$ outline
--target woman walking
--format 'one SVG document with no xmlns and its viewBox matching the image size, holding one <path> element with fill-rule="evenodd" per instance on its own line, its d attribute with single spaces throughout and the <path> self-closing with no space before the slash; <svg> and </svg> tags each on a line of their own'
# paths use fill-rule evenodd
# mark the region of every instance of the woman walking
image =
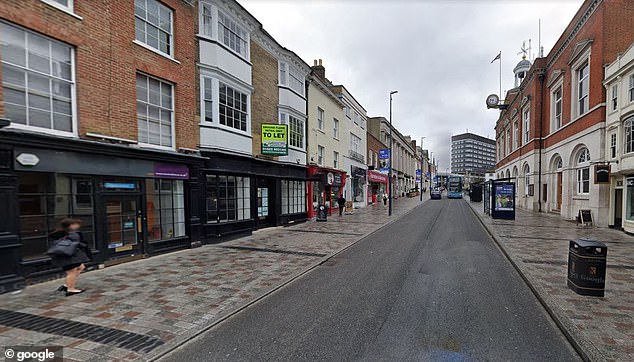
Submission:
<svg viewBox="0 0 634 362">
<path fill-rule="evenodd" d="M 67 239 L 74 243 L 79 243 L 73 254 L 69 256 L 63 255 L 51 255 L 54 265 L 61 267 L 66 273 L 66 283 L 58 288 L 56 291 L 65 292 L 66 297 L 84 292 L 84 290 L 76 288 L 76 283 L 80 274 L 85 268 L 85 263 L 91 260 L 91 253 L 90 249 L 84 242 L 82 234 L 79 230 L 81 225 L 81 220 L 66 218 L 59 223 L 58 229 L 49 236 L 56 241 L 62 239 Z"/>
</svg>

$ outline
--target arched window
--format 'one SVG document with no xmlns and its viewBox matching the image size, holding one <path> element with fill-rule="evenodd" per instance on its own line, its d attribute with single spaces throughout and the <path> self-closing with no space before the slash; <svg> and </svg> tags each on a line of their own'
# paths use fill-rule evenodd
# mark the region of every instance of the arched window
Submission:
<svg viewBox="0 0 634 362">
<path fill-rule="evenodd" d="M 589 193 L 590 178 L 590 154 L 588 149 L 584 147 L 578 152 L 577 159 L 577 194 L 585 195 Z"/>
<path fill-rule="evenodd" d="M 634 116 L 630 117 L 624 121 L 624 134 L 625 146 L 624 144 L 625 153 L 629 153 L 634 152 L 634 127 L 633 129 Z"/>
<path fill-rule="evenodd" d="M 562 158 L 558 158 L 557 162 L 555 164 L 556 170 L 559 170 L 563 168 Z"/>
<path fill-rule="evenodd" d="M 525 190 L 525 195 L 527 195 L 532 196 L 533 192 L 532 191 L 532 187 L 530 173 L 530 167 L 527 163 L 524 167 Z"/>
</svg>

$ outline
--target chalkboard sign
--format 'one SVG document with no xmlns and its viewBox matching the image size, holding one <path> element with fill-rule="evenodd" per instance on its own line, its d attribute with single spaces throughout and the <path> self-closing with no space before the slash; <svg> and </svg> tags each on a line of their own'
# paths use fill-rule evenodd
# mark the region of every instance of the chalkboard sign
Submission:
<svg viewBox="0 0 634 362">
<path fill-rule="evenodd" d="M 578 219 L 578 223 L 579 223 L 583 225 L 589 224 L 588 225 L 593 223 L 592 219 L 591 210 L 587 209 L 581 209 L 579 210 Z"/>
</svg>

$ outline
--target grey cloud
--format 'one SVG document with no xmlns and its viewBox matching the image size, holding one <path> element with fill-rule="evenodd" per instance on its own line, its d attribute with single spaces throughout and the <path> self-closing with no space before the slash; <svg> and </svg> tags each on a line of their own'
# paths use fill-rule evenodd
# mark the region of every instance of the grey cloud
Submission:
<svg viewBox="0 0 634 362">
<path fill-rule="evenodd" d="M 520 59 L 517 53 L 523 41 L 533 38 L 534 54 L 537 54 L 538 18 L 542 19 L 542 42 L 547 53 L 581 4 L 583 0 L 555 1 L 395 1 L 384 2 L 372 1 L 278 2 L 262 0 L 240 0 L 241 4 L 262 22 L 264 26 L 280 43 L 296 52 L 310 65 L 315 58 L 323 59 L 328 77 L 336 83 L 343 83 L 364 106 L 370 116 L 388 116 L 389 103 L 388 92 L 395 89 L 399 91 L 394 100 L 393 120 L 400 131 L 415 138 L 426 137 L 424 146 L 434 152 L 442 170 L 449 166 L 449 143 L 451 135 L 468 131 L 492 137 L 497 111 L 485 109 L 484 100 L 489 93 L 498 93 L 499 64 L 490 62 L 502 49 L 503 91 L 513 86 L 512 69 Z"/>
</svg>

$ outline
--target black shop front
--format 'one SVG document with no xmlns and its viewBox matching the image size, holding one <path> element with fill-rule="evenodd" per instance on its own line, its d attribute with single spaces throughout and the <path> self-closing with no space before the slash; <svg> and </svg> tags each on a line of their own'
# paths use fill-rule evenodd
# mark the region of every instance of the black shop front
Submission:
<svg viewBox="0 0 634 362">
<path fill-rule="evenodd" d="M 48 237 L 61 219 L 68 217 L 81 219 L 83 236 L 94 254 L 92 265 L 102 267 L 188 247 L 200 241 L 200 219 L 191 194 L 199 192 L 196 176 L 202 159 L 198 156 L 76 139 L 64 139 L 62 143 L 59 137 L 29 134 L 27 139 L 19 132 L 3 132 L 0 136 L 0 203 L 7 206 L 0 209 L 0 292 L 18 289 L 31 282 L 56 276 L 61 270 L 52 266 L 46 253 L 51 241 Z"/>
</svg>

